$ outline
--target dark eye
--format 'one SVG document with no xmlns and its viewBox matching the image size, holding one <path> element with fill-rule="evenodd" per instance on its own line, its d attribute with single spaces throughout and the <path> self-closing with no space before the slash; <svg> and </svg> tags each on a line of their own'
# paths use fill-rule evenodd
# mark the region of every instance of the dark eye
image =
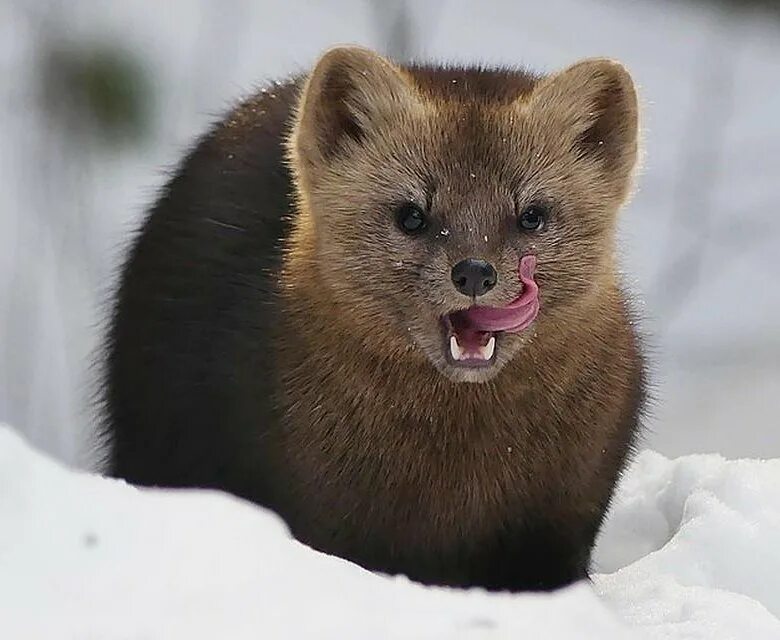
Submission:
<svg viewBox="0 0 780 640">
<path fill-rule="evenodd" d="M 545 207 L 537 204 L 533 204 L 526 207 L 518 217 L 518 226 L 521 231 L 539 231 L 544 227 L 547 217 L 547 211 Z"/>
<path fill-rule="evenodd" d="M 424 212 L 416 205 L 412 203 L 406 203 L 398 208 L 396 215 L 396 220 L 399 228 L 405 233 L 411 235 L 415 235 L 420 233 L 426 229 L 427 225 L 427 218 Z"/>
</svg>

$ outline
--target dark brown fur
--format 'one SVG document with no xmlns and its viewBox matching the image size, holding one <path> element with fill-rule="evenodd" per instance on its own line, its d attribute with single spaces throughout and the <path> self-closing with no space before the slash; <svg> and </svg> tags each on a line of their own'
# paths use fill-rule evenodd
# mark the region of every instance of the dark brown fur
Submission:
<svg viewBox="0 0 780 640">
<path fill-rule="evenodd" d="M 405 574 L 430 583 L 518 590 L 555 587 L 585 576 L 592 545 L 637 428 L 643 397 L 643 365 L 614 266 L 615 214 L 627 196 L 637 153 L 637 101 L 627 72 L 609 60 L 586 61 L 550 78 L 514 71 L 396 66 L 366 50 L 341 48 L 326 54 L 308 79 L 274 87 L 243 104 L 201 142 L 163 194 L 134 247 L 124 273 L 109 343 L 106 404 L 114 473 L 139 483 L 223 488 L 276 509 L 301 541 L 380 571 Z M 499 306 L 517 296 L 519 254 L 536 254 L 542 309 L 536 323 L 523 334 L 500 334 L 496 364 L 478 372 L 452 366 L 443 357 L 440 315 L 471 304 L 449 281 L 449 269 L 461 258 L 478 255 L 494 262 L 500 283 L 479 302 Z M 428 209 L 433 223 L 425 238 L 410 239 L 394 228 L 393 209 L 408 200 Z M 543 200 L 554 212 L 548 227 L 536 236 L 518 234 L 513 222 L 518 204 Z M 283 167 L 284 147 L 293 176 Z"/>
</svg>

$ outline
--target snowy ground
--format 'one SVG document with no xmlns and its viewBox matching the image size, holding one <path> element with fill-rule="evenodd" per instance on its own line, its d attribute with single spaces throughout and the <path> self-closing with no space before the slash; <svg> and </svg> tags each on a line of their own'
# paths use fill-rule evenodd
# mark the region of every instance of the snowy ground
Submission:
<svg viewBox="0 0 780 640">
<path fill-rule="evenodd" d="M 716 456 L 691 456 L 672 461 L 649 451 L 640 456 L 624 481 L 596 553 L 600 569 L 592 588 L 584 583 L 551 595 L 499 595 L 422 587 L 403 579 L 373 575 L 345 561 L 319 554 L 290 539 L 283 524 L 270 513 L 216 492 L 140 490 L 121 482 L 67 469 L 29 448 L 15 432 L 0 424 L 0 638 L 42 639 L 209 638 L 555 638 L 748 638 L 756 640 L 780 637 L 780 461 L 728 461 Z"/>
</svg>

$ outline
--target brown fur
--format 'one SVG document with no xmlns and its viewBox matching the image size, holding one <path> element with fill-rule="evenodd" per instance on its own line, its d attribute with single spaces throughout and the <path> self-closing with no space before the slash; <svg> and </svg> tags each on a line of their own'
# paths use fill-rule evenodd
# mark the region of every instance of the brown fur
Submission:
<svg viewBox="0 0 780 640">
<path fill-rule="evenodd" d="M 399 69 L 369 52 L 338 49 L 326 55 L 307 83 L 289 153 L 298 180 L 300 210 L 287 255 L 283 289 L 296 336 L 283 344 L 285 422 L 291 426 L 282 448 L 300 492 L 294 525 L 311 544 L 358 558 L 365 542 L 424 554 L 426 548 L 448 549 L 468 540 L 474 545 L 503 525 L 508 503 L 545 511 L 561 528 L 575 527 L 580 517 L 603 510 L 630 437 L 627 427 L 636 411 L 639 357 L 613 267 L 614 215 L 627 194 L 636 154 L 636 102 L 630 79 L 619 64 L 601 60 L 584 62 L 535 85 L 526 76 L 477 86 L 467 74 L 440 75 Z M 506 336 L 500 374 L 477 386 L 458 384 L 431 372 L 429 358 L 442 367 L 438 317 L 464 303 L 448 281 L 449 267 L 466 255 L 486 256 L 499 266 L 507 285 L 490 293 L 486 304 L 506 304 L 517 292 L 517 248 L 507 242 L 506 219 L 513 217 L 512 196 L 531 199 L 541 194 L 560 211 L 559 225 L 534 242 L 544 309 L 531 336 Z M 426 250 L 424 267 L 414 241 L 393 232 L 386 206 L 403 198 L 424 203 L 435 192 L 432 209 L 451 233 Z M 352 103 L 364 130 L 356 138 L 344 110 Z M 309 497 L 314 490 L 333 492 L 325 512 Z M 333 546 L 332 531 L 360 531 Z M 482 374 L 446 372 L 454 381 Z M 346 130 L 347 140 L 334 139 L 333 128 Z M 416 277 L 426 284 L 411 291 Z"/>
<path fill-rule="evenodd" d="M 643 399 L 643 361 L 614 266 L 616 214 L 629 193 L 637 152 L 637 100 L 629 74 L 615 61 L 588 59 L 548 78 L 517 71 L 400 66 L 360 48 L 338 48 L 326 53 L 305 81 L 286 146 L 296 205 L 284 243 L 274 320 L 267 329 L 273 339 L 246 350 L 234 366 L 240 420 L 223 428 L 243 433 L 230 470 L 187 480 L 175 475 L 169 483 L 220 486 L 277 509 L 302 541 L 380 571 L 404 573 L 425 582 L 504 589 L 551 588 L 584 576 L 592 544 L 636 431 Z M 500 307 L 518 295 L 518 257 L 535 253 L 542 308 L 534 325 L 522 334 L 500 334 L 495 365 L 477 370 L 456 367 L 445 360 L 440 316 L 473 303 L 452 286 L 449 269 L 461 259 L 478 256 L 495 264 L 499 284 L 479 302 Z M 210 180 L 212 159 L 238 154 L 262 131 L 263 113 L 275 106 L 266 95 L 241 106 L 188 161 Z M 405 237 L 393 224 L 395 207 L 410 200 L 430 213 L 431 225 L 422 238 Z M 543 232 L 522 235 L 515 226 L 516 212 L 530 202 L 545 202 L 553 214 Z M 169 476 L 148 461 L 121 462 L 122 444 L 115 466 L 119 474 L 150 483 Z M 257 409 L 267 391 L 274 409 Z"/>
</svg>

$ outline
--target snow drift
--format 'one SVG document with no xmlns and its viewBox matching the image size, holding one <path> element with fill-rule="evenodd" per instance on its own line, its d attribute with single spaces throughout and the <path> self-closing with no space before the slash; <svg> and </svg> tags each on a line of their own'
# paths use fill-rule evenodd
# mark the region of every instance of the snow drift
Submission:
<svg viewBox="0 0 780 640">
<path fill-rule="evenodd" d="M 292 540 L 282 522 L 271 513 L 217 492 L 140 490 L 122 482 L 66 469 L 30 449 L 14 432 L 0 424 L 0 638 L 114 639 L 133 638 L 522 638 L 780 638 L 780 461 L 727 461 L 715 456 L 693 456 L 672 461 L 650 452 L 642 454 L 624 478 L 595 556 L 601 572 L 591 586 L 584 583 L 549 595 L 512 595 L 422 587 L 403 578 L 377 576 L 345 561 L 320 554 Z"/>
</svg>

